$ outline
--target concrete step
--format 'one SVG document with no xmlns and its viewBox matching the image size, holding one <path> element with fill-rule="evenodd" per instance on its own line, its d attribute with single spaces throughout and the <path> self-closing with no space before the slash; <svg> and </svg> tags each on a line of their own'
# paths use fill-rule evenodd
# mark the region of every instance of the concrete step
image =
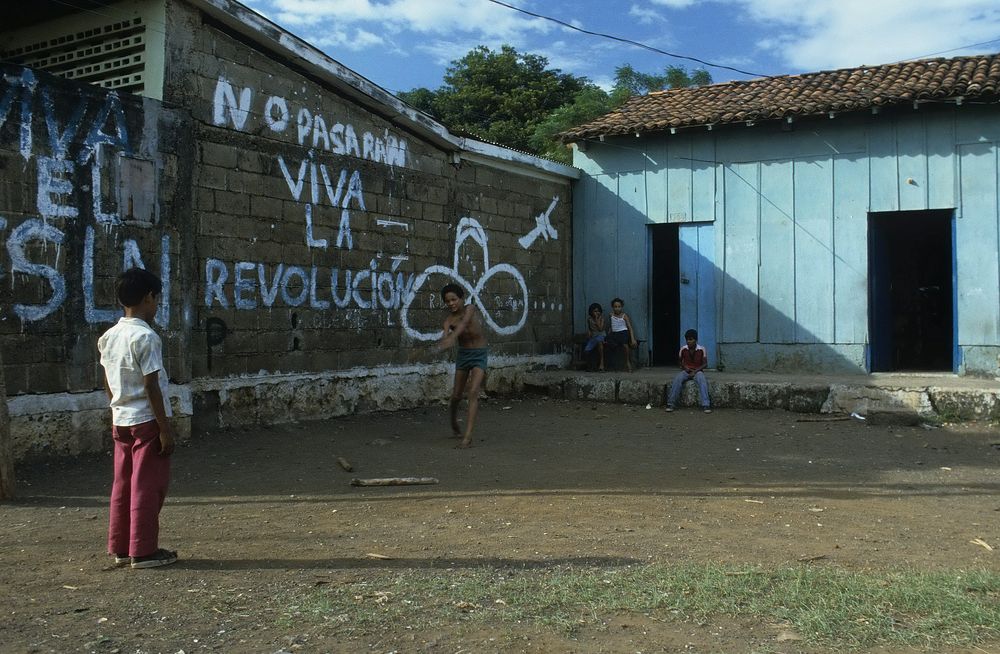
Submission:
<svg viewBox="0 0 1000 654">
<path fill-rule="evenodd" d="M 915 424 L 924 420 L 1000 420 L 1000 384 L 993 380 L 974 380 L 949 376 L 923 377 L 900 375 L 861 376 L 824 380 L 815 376 L 739 375 L 708 372 L 712 408 L 779 409 L 802 413 L 858 415 L 882 424 Z M 542 371 L 527 374 L 524 379 L 524 391 L 560 399 L 587 400 L 664 407 L 674 371 L 645 369 L 635 373 L 593 373 L 568 370 Z M 695 384 L 686 384 L 681 396 L 681 406 L 698 406 L 698 393 Z"/>
</svg>

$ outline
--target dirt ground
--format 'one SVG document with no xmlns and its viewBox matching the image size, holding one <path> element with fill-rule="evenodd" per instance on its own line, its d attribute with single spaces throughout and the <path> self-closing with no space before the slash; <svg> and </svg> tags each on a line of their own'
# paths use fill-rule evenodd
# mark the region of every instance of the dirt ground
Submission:
<svg viewBox="0 0 1000 654">
<path fill-rule="evenodd" d="M 718 562 L 769 565 L 825 565 L 853 569 L 1000 569 L 1000 435 L 985 424 L 936 428 L 876 426 L 791 413 L 720 410 L 710 415 L 686 409 L 669 415 L 658 409 L 526 398 L 485 401 L 472 450 L 453 450 L 444 407 L 203 435 L 175 452 L 172 488 L 161 518 L 161 545 L 180 550 L 179 564 L 154 570 L 113 569 L 104 553 L 111 457 L 20 466 L 18 500 L 0 504 L 0 652 L 13 652 L 418 652 L 657 652 L 799 652 L 802 643 L 776 641 L 776 627 L 732 619 L 703 624 L 651 620 L 641 615 L 603 616 L 571 637 L 543 627 L 477 627 L 445 633 L 425 633 L 389 623 L 378 634 L 358 639 L 335 622 L 290 618 L 287 607 L 320 584 L 352 583 L 397 569 L 512 568 L 543 566 Z M 432 476 L 439 485 L 357 489 L 351 477 Z M 354 473 L 339 469 L 337 456 L 354 463 Z M 970 541 L 978 538 L 997 548 L 992 552 Z M 966 650 L 1000 652 L 1000 644 Z"/>
</svg>

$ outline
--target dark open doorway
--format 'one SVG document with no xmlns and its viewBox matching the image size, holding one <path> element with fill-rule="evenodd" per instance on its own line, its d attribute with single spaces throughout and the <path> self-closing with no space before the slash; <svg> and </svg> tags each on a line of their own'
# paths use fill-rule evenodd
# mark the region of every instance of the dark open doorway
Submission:
<svg viewBox="0 0 1000 654">
<path fill-rule="evenodd" d="M 651 322 L 650 365 L 675 365 L 679 340 L 679 303 L 680 299 L 679 278 L 679 240 L 678 224 L 658 224 L 650 226 L 651 245 L 652 249 L 651 258 L 650 302 Z"/>
<path fill-rule="evenodd" d="M 954 346 L 953 305 L 953 249 L 952 228 L 953 212 L 948 210 L 869 213 L 869 285 L 870 371 L 952 371 Z"/>
</svg>

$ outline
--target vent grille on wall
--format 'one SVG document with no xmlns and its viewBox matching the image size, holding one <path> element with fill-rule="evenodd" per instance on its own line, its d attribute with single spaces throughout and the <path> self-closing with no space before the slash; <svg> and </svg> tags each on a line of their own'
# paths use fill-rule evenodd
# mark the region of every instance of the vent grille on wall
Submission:
<svg viewBox="0 0 1000 654">
<path fill-rule="evenodd" d="M 0 55 L 8 60 L 70 79 L 78 80 L 106 88 L 141 94 L 145 91 L 145 69 L 146 27 L 141 17 L 136 17 L 86 29 L 79 30 L 12 48 L 0 50 Z"/>
</svg>

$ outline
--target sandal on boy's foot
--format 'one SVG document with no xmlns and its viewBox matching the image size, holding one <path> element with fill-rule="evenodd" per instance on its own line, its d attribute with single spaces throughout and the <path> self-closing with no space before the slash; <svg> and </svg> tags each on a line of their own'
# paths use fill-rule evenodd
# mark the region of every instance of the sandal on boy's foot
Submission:
<svg viewBox="0 0 1000 654">
<path fill-rule="evenodd" d="M 666 412 L 672 412 L 676 409 L 673 408 L 675 407 L 669 406 L 666 407 Z"/>
<path fill-rule="evenodd" d="M 141 569 L 157 567 L 168 565 L 176 562 L 178 558 L 176 552 L 166 550 L 161 548 L 152 554 L 147 556 L 132 558 L 131 567 L 134 569 Z"/>
<path fill-rule="evenodd" d="M 114 561 L 114 567 L 125 567 L 129 566 L 132 561 L 131 557 L 127 554 L 114 553 L 116 554 L 112 554 Z"/>
</svg>

